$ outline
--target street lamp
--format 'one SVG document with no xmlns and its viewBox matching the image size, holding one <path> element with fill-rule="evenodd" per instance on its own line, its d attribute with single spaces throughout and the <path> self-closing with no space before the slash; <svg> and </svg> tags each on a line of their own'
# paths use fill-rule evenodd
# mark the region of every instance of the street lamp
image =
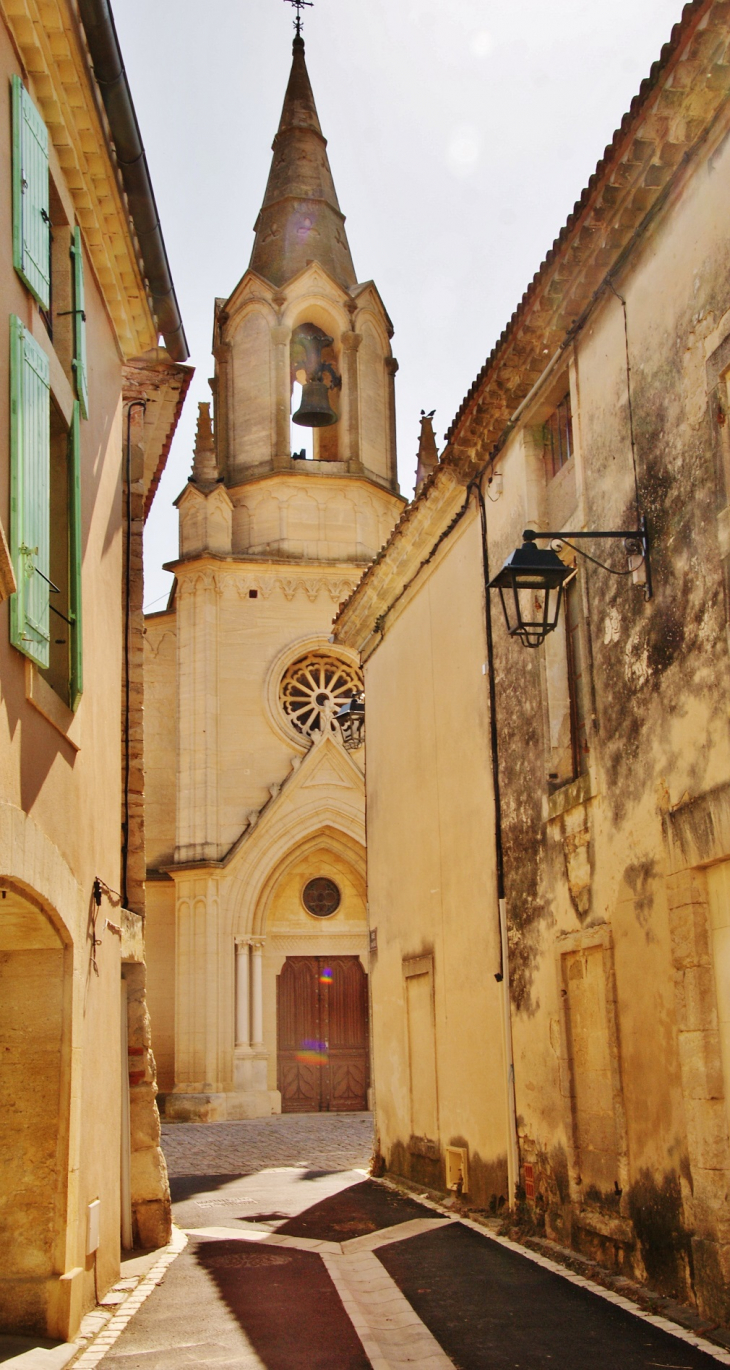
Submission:
<svg viewBox="0 0 730 1370">
<path fill-rule="evenodd" d="M 525 532 L 523 546 L 513 552 L 497 575 L 489 582 L 489 589 L 498 588 L 509 635 L 520 639 L 526 647 L 537 648 L 557 625 L 564 584 L 575 575 L 574 569 L 564 564 L 553 550 L 538 548 L 531 534 Z"/>
<path fill-rule="evenodd" d="M 356 750 L 364 743 L 365 713 L 364 691 L 352 696 L 336 714 L 335 719 L 341 730 L 344 745 L 347 750 Z"/>
<path fill-rule="evenodd" d="M 646 521 L 642 517 L 640 529 L 627 531 L 593 531 L 564 532 L 524 530 L 522 547 L 513 552 L 500 571 L 488 584 L 489 589 L 498 588 L 509 635 L 520 639 L 526 647 L 537 648 L 557 625 L 563 590 L 575 574 L 575 569 L 565 565 L 552 548 L 541 549 L 536 546 L 537 538 L 558 540 L 603 569 L 619 575 L 632 575 L 636 581 L 643 574 L 644 596 L 648 601 L 652 594 Z M 622 539 L 629 561 L 628 571 L 618 571 L 601 563 L 580 548 L 573 547 L 569 539 Z"/>
</svg>

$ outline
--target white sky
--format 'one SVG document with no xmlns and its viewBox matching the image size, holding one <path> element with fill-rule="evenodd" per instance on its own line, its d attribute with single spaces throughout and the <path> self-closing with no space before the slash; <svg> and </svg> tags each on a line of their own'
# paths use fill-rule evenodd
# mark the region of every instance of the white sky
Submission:
<svg viewBox="0 0 730 1370">
<path fill-rule="evenodd" d="M 305 14 L 307 62 L 359 281 L 374 279 L 396 328 L 392 346 L 401 366 L 396 382 L 400 481 L 404 494 L 412 491 L 420 410 L 435 408 L 438 441 L 565 220 L 681 12 L 680 0 L 402 0 L 318 0 Z M 262 200 L 291 58 L 292 9 L 279 0 L 112 0 L 196 374 L 147 527 L 145 606 L 161 607 L 172 577 L 159 568 L 177 553 L 177 514 L 170 503 L 184 486 L 190 469 L 197 401 L 209 399 L 213 297 L 229 295 L 248 265 L 256 216 Z"/>
</svg>

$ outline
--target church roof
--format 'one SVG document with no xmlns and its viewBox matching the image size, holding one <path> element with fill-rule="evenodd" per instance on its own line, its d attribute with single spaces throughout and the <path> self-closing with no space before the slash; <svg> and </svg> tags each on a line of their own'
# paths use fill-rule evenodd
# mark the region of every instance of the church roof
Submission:
<svg viewBox="0 0 730 1370">
<path fill-rule="evenodd" d="M 278 130 L 273 145 L 273 159 L 262 207 L 255 226 L 256 236 L 249 267 L 277 287 L 282 286 L 313 260 L 320 263 L 337 282 L 347 289 L 356 283 L 356 277 L 326 150 L 327 144 L 321 130 L 305 60 L 303 39 L 299 36 L 294 38 L 292 66 Z"/>
</svg>

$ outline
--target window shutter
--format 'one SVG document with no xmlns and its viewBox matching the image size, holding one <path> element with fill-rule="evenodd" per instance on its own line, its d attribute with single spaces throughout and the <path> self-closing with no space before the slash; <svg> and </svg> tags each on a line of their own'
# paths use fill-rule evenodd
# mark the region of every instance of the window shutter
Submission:
<svg viewBox="0 0 730 1370">
<path fill-rule="evenodd" d="M 13 75 L 12 84 L 13 131 L 13 265 L 44 311 L 50 307 L 50 245 L 48 135 L 46 127 L 31 98 L 17 75 Z"/>
<path fill-rule="evenodd" d="M 83 688 L 82 629 L 82 590 L 81 583 L 82 561 L 80 429 L 80 405 L 78 400 L 74 405 L 73 419 L 69 434 L 69 550 L 70 554 L 69 579 L 69 615 L 71 619 L 71 643 L 69 700 L 72 710 L 76 708 Z"/>
<path fill-rule="evenodd" d="M 88 381 L 86 343 L 86 326 L 83 257 L 80 228 L 75 225 L 72 242 L 74 310 L 74 366 L 76 382 L 76 389 L 81 415 L 84 419 L 88 419 Z"/>
<path fill-rule="evenodd" d="M 50 545 L 50 370 L 48 358 L 17 317 L 11 315 L 11 552 L 18 589 L 11 598 L 10 635 L 12 644 L 41 667 L 48 667 L 50 656 L 49 605 Z"/>
</svg>

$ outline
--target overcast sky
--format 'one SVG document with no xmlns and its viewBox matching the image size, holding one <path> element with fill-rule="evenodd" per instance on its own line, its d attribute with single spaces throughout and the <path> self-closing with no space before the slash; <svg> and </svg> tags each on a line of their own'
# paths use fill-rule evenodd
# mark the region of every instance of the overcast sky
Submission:
<svg viewBox="0 0 730 1370">
<path fill-rule="evenodd" d="M 318 0 L 304 15 L 307 62 L 358 278 L 375 280 L 395 327 L 393 347 L 401 367 L 396 381 L 400 482 L 404 494 L 412 493 L 420 409 L 435 409 L 439 446 L 454 413 L 565 220 L 682 10 L 677 0 L 425 0 Z M 147 528 L 145 605 L 160 608 L 171 577 L 159 568 L 177 553 L 177 515 L 171 506 L 190 470 L 197 401 L 209 398 L 213 297 L 229 295 L 247 267 L 291 60 L 292 6 L 280 0 L 115 0 L 114 13 L 153 181 L 170 261 L 196 373 Z"/>
</svg>

